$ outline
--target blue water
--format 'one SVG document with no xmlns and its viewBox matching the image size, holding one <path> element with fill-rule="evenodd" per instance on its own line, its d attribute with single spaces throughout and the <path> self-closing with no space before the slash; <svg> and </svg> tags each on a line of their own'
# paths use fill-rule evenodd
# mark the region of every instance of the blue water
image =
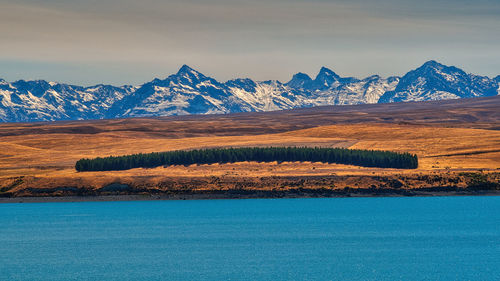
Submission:
<svg viewBox="0 0 500 281">
<path fill-rule="evenodd" d="M 0 204 L 0 279 L 5 280 L 435 280 L 500 280 L 500 197 L 428 197 L 424 198 L 374 198 L 231 200 L 124 202 L 45 203 Z"/>
</svg>

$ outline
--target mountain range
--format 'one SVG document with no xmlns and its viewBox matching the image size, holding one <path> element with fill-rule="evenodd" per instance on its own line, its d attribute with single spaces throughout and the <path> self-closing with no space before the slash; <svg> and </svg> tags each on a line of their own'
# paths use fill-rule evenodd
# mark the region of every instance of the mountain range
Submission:
<svg viewBox="0 0 500 281">
<path fill-rule="evenodd" d="M 283 83 L 275 80 L 261 81 L 254 81 L 250 79 L 235 79 L 222 83 L 185 65 L 180 68 L 178 72 L 163 79 L 156 79 L 139 86 L 122 86 L 100 85 L 85 87 L 41 80 L 8 82 L 0 78 L 0 122 L 25 122 L 155 116 L 267 111 L 326 105 L 338 105 L 439 100 L 500 95 L 500 75 L 494 78 L 469 74 L 456 67 L 443 65 L 435 61 L 429 61 L 418 68 L 409 72 L 400 78 L 396 76 L 385 78 L 375 75 L 362 79 L 340 76 L 330 69 L 323 67 L 314 79 L 303 73 L 296 73 L 289 82 Z"/>
</svg>

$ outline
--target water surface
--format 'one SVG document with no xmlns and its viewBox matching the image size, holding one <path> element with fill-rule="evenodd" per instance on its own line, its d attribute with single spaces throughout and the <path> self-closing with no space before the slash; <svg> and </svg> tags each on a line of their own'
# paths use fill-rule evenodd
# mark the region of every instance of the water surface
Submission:
<svg viewBox="0 0 500 281">
<path fill-rule="evenodd" d="M 0 279 L 9 280 L 263 280 L 500 280 L 500 197 L 353 198 L 166 201 L 49 203 L 0 204 Z"/>
</svg>

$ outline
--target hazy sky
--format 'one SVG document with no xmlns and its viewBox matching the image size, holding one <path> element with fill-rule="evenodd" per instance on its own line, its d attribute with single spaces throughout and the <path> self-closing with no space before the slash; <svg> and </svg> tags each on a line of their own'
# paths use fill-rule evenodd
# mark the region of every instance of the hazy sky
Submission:
<svg viewBox="0 0 500 281">
<path fill-rule="evenodd" d="M 87 85 L 101 83 L 122 84 L 126 83 L 139 84 L 156 77 L 163 78 L 177 71 L 185 63 L 221 81 L 238 77 L 288 81 L 295 72 L 304 72 L 314 76 L 321 66 L 326 66 L 343 76 L 364 77 L 376 73 L 384 76 L 401 75 L 430 59 L 463 68 L 467 72 L 491 76 L 500 75 L 500 0 L 311 0 L 305 1 L 291 0 L 86 0 L 0 0 L 0 77 L 10 81 L 21 79 L 45 79 Z"/>
</svg>

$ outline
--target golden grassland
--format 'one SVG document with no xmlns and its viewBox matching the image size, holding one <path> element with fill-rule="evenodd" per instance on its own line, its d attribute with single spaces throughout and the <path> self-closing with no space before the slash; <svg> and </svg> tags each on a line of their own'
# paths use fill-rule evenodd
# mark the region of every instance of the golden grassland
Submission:
<svg viewBox="0 0 500 281">
<path fill-rule="evenodd" d="M 94 135 L 66 134 L 34 135 L 4 137 L 0 139 L 0 145 L 7 149 L 0 151 L 0 181 L 12 181 L 12 178 L 25 176 L 24 185 L 18 187 L 85 186 L 99 188 L 113 182 L 149 182 L 152 186 L 169 177 L 273 177 L 347 175 L 358 176 L 420 174 L 437 174 L 479 170 L 497 171 L 500 166 L 500 131 L 415 126 L 404 125 L 372 124 L 370 125 L 333 125 L 282 133 L 253 136 L 219 136 L 171 139 L 163 138 L 138 137 L 133 133 L 106 133 Z M 407 170 L 372 168 L 320 163 L 243 163 L 160 167 L 152 169 L 134 169 L 125 171 L 85 172 L 78 173 L 74 169 L 74 163 L 81 158 L 135 153 L 224 146 L 280 146 L 302 146 L 344 147 L 366 149 L 405 151 L 418 154 L 420 164 L 417 170 Z"/>
<path fill-rule="evenodd" d="M 260 131 L 258 120 L 247 126 L 236 117 L 232 128 L 225 116 L 209 120 L 197 119 L 180 120 L 174 119 L 141 119 L 75 122 L 66 123 L 14 124 L 0 125 L 0 188 L 14 192 L 26 189 L 66 187 L 97 189 L 113 183 L 125 183 L 132 186 L 145 186 L 153 188 L 167 184 L 179 188 L 208 189 L 243 188 L 274 188 L 291 186 L 302 177 L 316 188 L 335 188 L 383 186 L 388 179 L 398 179 L 407 188 L 425 187 L 428 182 L 415 180 L 423 175 L 453 178 L 464 172 L 500 173 L 500 131 L 496 122 L 464 123 L 463 127 L 453 123 L 452 127 L 445 120 L 441 123 L 381 122 L 339 122 L 335 118 L 316 124 L 297 126 L 292 119 L 288 125 L 282 119 L 274 129 L 263 122 Z M 76 172 L 73 165 L 80 158 L 212 147 L 239 147 L 243 146 L 312 146 L 383 150 L 416 153 L 419 158 L 419 168 L 415 170 L 381 169 L 319 163 L 243 163 L 161 167 L 151 169 L 135 169 L 123 171 L 89 172 Z M 465 184 L 462 178 L 456 185 L 460 186 Z"/>
</svg>

